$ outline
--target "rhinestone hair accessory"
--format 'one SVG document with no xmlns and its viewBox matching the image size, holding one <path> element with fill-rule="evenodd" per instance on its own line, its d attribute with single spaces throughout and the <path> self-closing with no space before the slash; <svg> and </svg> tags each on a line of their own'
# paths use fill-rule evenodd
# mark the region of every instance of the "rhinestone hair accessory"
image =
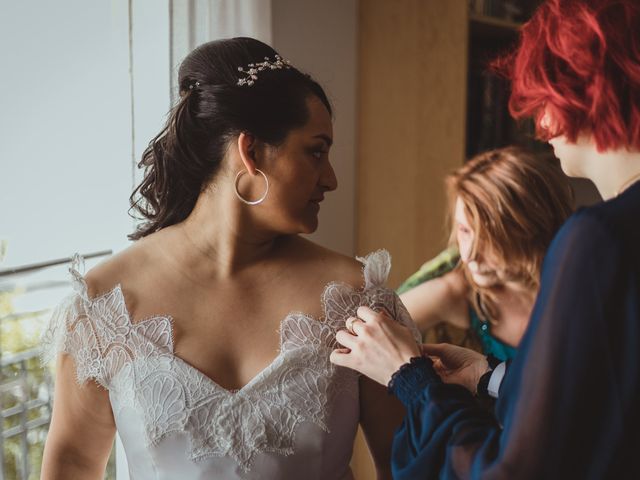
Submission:
<svg viewBox="0 0 640 480">
<path fill-rule="evenodd" d="M 246 71 L 244 67 L 238 67 L 238 71 L 246 75 L 244 77 L 238 79 L 237 86 L 252 86 L 258 78 L 258 73 L 265 70 L 289 69 L 291 66 L 290 61 L 282 59 L 279 55 L 275 55 L 274 61 L 270 61 L 268 57 L 265 57 L 265 62 L 253 63 L 248 64 Z"/>
</svg>

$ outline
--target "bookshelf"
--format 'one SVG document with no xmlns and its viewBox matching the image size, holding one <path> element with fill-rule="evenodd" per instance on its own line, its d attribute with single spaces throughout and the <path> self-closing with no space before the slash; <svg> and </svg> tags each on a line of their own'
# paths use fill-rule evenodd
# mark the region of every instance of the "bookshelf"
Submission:
<svg viewBox="0 0 640 480">
<path fill-rule="evenodd" d="M 508 110 L 509 88 L 508 83 L 488 70 L 488 63 L 495 57 L 512 49 L 518 40 L 519 31 L 529 12 L 533 11 L 534 5 L 525 5 L 520 2 L 508 2 L 471 0 L 470 4 L 469 21 L 467 82 L 466 157 L 470 158 L 483 151 L 515 144 L 535 151 L 548 153 L 547 147 L 533 139 L 533 122 L 516 122 L 511 118 Z M 511 11 L 519 12 L 517 18 L 502 18 L 495 16 L 505 11 L 504 3 L 511 5 Z"/>
</svg>

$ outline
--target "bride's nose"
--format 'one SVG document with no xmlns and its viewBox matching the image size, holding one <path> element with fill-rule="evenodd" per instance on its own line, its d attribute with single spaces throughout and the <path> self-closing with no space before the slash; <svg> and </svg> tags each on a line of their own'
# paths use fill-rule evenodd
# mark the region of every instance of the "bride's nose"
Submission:
<svg viewBox="0 0 640 480">
<path fill-rule="evenodd" d="M 334 170 L 331 164 L 327 161 L 321 173 L 319 181 L 320 186 L 327 191 L 332 191 L 337 189 L 338 183 L 336 175 Z"/>
</svg>

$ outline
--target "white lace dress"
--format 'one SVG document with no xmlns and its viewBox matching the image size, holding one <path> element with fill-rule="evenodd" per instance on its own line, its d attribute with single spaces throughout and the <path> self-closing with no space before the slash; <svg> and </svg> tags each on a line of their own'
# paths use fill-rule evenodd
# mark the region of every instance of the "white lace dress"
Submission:
<svg viewBox="0 0 640 480">
<path fill-rule="evenodd" d="M 349 464 L 359 417 L 358 376 L 353 371 L 332 365 L 328 356 L 336 346 L 335 334 L 360 305 L 386 308 L 393 316 L 409 326 L 419 336 L 406 310 L 393 291 L 383 287 L 391 267 L 388 252 L 380 251 L 363 258 L 365 286 L 362 291 L 345 284 L 330 283 L 323 292 L 324 318 L 318 319 L 299 313 L 291 313 L 282 321 L 280 329 L 280 350 L 276 358 L 244 387 L 236 391 L 226 390 L 174 354 L 171 317 L 158 316 L 132 324 L 120 286 L 97 298 L 89 298 L 85 281 L 75 267 L 71 269 L 75 291 L 57 308 L 43 337 L 43 361 L 49 361 L 62 351 L 75 358 L 78 383 L 94 380 L 108 390 L 117 430 L 126 452 L 131 479 L 289 479 L 320 480 L 352 478 Z"/>
</svg>

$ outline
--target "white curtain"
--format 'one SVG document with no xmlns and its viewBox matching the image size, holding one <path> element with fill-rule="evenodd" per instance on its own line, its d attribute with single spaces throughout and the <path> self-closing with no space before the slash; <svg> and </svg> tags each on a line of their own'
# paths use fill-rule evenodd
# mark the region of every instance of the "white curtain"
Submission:
<svg viewBox="0 0 640 480">
<path fill-rule="evenodd" d="M 242 36 L 250 36 L 270 44 L 272 40 L 272 20 L 271 15 L 272 9 L 271 0 L 170 0 L 170 61 L 172 70 L 171 81 L 171 88 L 172 100 L 177 94 L 177 71 L 180 63 L 185 56 L 197 46 L 208 41 L 223 38 Z"/>
</svg>

